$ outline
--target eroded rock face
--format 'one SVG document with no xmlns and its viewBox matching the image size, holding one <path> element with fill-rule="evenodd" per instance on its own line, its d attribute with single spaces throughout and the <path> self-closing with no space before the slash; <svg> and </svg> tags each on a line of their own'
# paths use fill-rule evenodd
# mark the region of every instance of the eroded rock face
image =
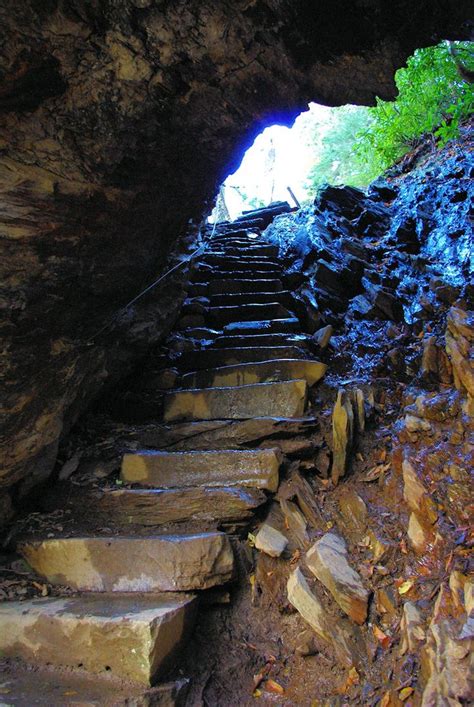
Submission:
<svg viewBox="0 0 474 707">
<path fill-rule="evenodd" d="M 407 12 L 405 2 L 298 2 L 263 0 L 227 4 L 178 0 L 156 3 L 146 0 L 117 0 L 97 3 L 90 0 L 4 1 L 0 13 L 4 35 L 0 49 L 1 173 L 1 264 L 4 354 L 6 423 L 2 444 L 9 446 L 0 481 L 6 487 L 29 476 L 32 483 L 48 476 L 55 459 L 58 440 L 107 379 L 117 375 L 137 353 L 136 341 L 158 339 L 175 311 L 177 292 L 159 292 L 153 312 L 132 310 L 115 335 L 89 340 L 114 313 L 156 277 L 172 244 L 184 230 L 190 218 L 200 216 L 231 164 L 235 166 L 247 142 L 275 115 L 288 121 L 312 99 L 329 104 L 372 102 L 376 94 L 386 99 L 394 95 L 393 72 L 415 48 L 443 37 L 462 38 L 462 24 L 467 15 L 467 1 L 419 2 Z"/>
</svg>

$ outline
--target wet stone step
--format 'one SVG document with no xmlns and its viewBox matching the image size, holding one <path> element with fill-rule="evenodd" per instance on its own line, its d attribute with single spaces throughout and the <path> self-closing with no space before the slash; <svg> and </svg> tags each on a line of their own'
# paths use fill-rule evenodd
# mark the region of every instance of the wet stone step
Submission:
<svg viewBox="0 0 474 707">
<path fill-rule="evenodd" d="M 227 349 L 212 348 L 208 348 L 204 350 L 180 353 L 172 365 L 176 365 L 181 372 L 196 371 L 202 369 L 214 368 L 243 363 L 247 363 L 265 361 L 277 359 L 302 359 L 307 358 L 307 351 L 295 346 L 282 346 L 278 347 L 239 347 Z"/>
<path fill-rule="evenodd" d="M 282 270 L 259 270 L 231 269 L 227 270 L 219 268 L 220 269 L 208 269 L 195 271 L 192 275 L 192 283 L 219 281 L 228 279 L 237 280 L 243 280 L 252 278 L 254 280 L 272 280 L 279 279 L 282 274 Z"/>
<path fill-rule="evenodd" d="M 263 320 L 259 321 L 233 322 L 224 326 L 223 330 L 225 334 L 229 334 L 233 335 L 244 334 L 283 333 L 301 333 L 301 322 L 295 317 L 288 317 L 290 318 Z"/>
<path fill-rule="evenodd" d="M 51 670 L 47 667 L 30 666 L 20 661 L 0 661 L 0 695 L 2 695 L 2 707 L 61 707 L 65 706 L 86 707 L 147 707 L 184 707 L 191 680 L 185 678 L 151 687 L 125 684 L 96 675 L 88 675 L 81 671 L 65 671 L 60 668 Z"/>
<path fill-rule="evenodd" d="M 196 600 L 192 595 L 154 594 L 150 596 L 97 595 L 0 603 L 0 652 L 5 657 L 19 658 L 28 662 L 67 668 L 81 667 L 91 673 L 99 674 L 104 673 L 145 685 L 153 684 L 157 677 L 173 665 L 194 624 L 196 609 Z"/>
<path fill-rule="evenodd" d="M 209 282 L 207 286 L 207 291 L 209 295 L 224 293 L 264 292 L 279 292 L 283 291 L 283 286 L 280 278 L 266 278 L 262 279 L 244 278 L 228 279 L 221 278 Z"/>
<path fill-rule="evenodd" d="M 305 413 L 307 394 L 307 385 L 305 380 L 293 380 L 284 382 L 256 384 L 236 387 L 207 388 L 186 390 L 169 393 L 164 397 L 163 420 L 167 422 L 183 420 L 230 419 L 241 419 L 264 416 L 299 417 Z"/>
<path fill-rule="evenodd" d="M 236 264 L 241 263 L 257 266 L 260 263 L 267 266 L 272 266 L 276 268 L 281 267 L 281 263 L 279 261 L 263 256 L 253 256 L 244 254 L 241 256 L 226 255 L 223 251 L 210 254 L 205 254 L 200 258 L 199 263 L 200 264 L 215 266 L 227 265 L 231 264 L 235 266 Z"/>
<path fill-rule="evenodd" d="M 251 334 L 229 335 L 219 336 L 214 339 L 212 343 L 212 347 L 223 348 L 229 348 L 241 345 L 245 347 L 278 346 L 296 346 L 307 349 L 311 342 L 311 337 L 305 335 L 272 333 L 264 334 Z"/>
<path fill-rule="evenodd" d="M 209 307 L 206 313 L 206 320 L 214 326 L 224 326 L 232 322 L 267 319 L 280 319 L 292 317 L 292 313 L 279 303 L 275 302 L 274 303 L 254 304 L 235 306 Z"/>
<path fill-rule="evenodd" d="M 48 510 L 66 507 L 75 510 L 81 506 L 84 523 L 89 527 L 125 527 L 131 524 L 145 527 L 167 525 L 174 523 L 201 521 L 208 521 L 220 525 L 249 520 L 256 509 L 266 501 L 266 495 L 262 490 L 239 487 L 191 487 L 176 489 L 99 489 L 87 490 L 66 485 L 63 489 L 52 489 L 42 505 Z"/>
<path fill-rule="evenodd" d="M 222 533 L 200 533 L 202 534 L 147 537 L 79 537 L 48 539 L 21 543 L 19 549 L 32 568 L 51 583 L 65 585 L 81 591 L 102 592 L 172 592 L 205 589 L 225 583 L 232 578 L 234 569 L 234 556 L 228 537 Z"/>
<path fill-rule="evenodd" d="M 291 300 L 291 294 L 287 291 L 283 291 L 279 293 L 270 292 L 250 293 L 233 293 L 227 294 L 211 295 L 210 300 L 210 304 L 212 307 L 219 306 L 230 306 L 244 304 L 263 304 L 272 303 L 289 304 Z"/>
<path fill-rule="evenodd" d="M 278 258 L 279 254 L 279 249 L 277 246 L 265 245 L 251 245 L 245 247 L 245 248 L 234 245 L 230 245 L 224 249 L 227 255 L 234 255 L 238 256 L 247 255 L 265 255 L 274 258 Z M 212 247 L 211 245 L 210 252 L 217 250 L 217 245 Z"/>
<path fill-rule="evenodd" d="M 294 438 L 303 439 L 308 442 L 308 449 L 311 449 L 311 439 L 319 430 L 319 422 L 315 417 L 295 418 L 259 417 L 246 420 L 226 420 L 198 421 L 156 425 L 139 435 L 139 443 L 144 446 L 177 451 L 228 449 L 245 449 L 251 446 L 277 447 L 285 454 L 292 451 Z"/>
<path fill-rule="evenodd" d="M 327 369 L 326 364 L 311 360 L 297 360 L 286 359 L 234 365 L 185 374 L 180 382 L 183 387 L 194 388 L 203 388 L 237 386 L 274 381 L 280 381 L 296 379 L 306 380 L 308 385 L 312 386 L 322 378 Z"/>
<path fill-rule="evenodd" d="M 230 260 L 223 260 L 219 264 L 206 263 L 202 263 L 195 269 L 200 272 L 209 272 L 209 270 L 216 272 L 235 272 L 236 270 L 241 271 L 263 271 L 282 272 L 282 268 L 280 264 L 271 261 L 267 262 L 260 260 L 255 260 L 253 261 L 245 259 L 237 258 L 234 263 Z"/>
<path fill-rule="evenodd" d="M 121 470 L 121 479 L 126 482 L 155 487 L 220 486 L 240 486 L 264 489 L 275 493 L 278 487 L 281 459 L 277 449 L 235 451 L 234 450 L 175 452 L 153 451 L 143 451 L 124 455 Z"/>
</svg>

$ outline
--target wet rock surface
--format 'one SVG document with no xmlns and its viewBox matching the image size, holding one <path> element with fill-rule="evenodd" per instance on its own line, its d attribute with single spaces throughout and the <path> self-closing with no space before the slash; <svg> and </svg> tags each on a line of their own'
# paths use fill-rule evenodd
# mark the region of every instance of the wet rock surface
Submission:
<svg viewBox="0 0 474 707">
<path fill-rule="evenodd" d="M 77 427 L 61 454 L 61 482 L 42 497 L 43 510 L 10 527 L 10 549 L 18 538 L 75 537 L 97 534 L 147 536 L 151 531 L 169 535 L 224 529 L 232 536 L 237 582 L 203 598 L 194 635 L 181 654 L 182 663 L 163 678 L 192 675 L 188 704 L 251 704 L 257 697 L 264 704 L 306 704 L 315 698 L 325 705 L 469 704 L 469 655 L 472 647 L 471 514 L 470 472 L 474 466 L 472 400 L 469 375 L 472 368 L 473 317 L 472 288 L 465 274 L 462 249 L 430 258 L 429 232 L 418 236 L 419 253 L 413 253 L 413 241 L 395 225 L 400 208 L 416 202 L 426 170 L 467 169 L 459 155 L 472 147 L 467 131 L 457 146 L 439 154 L 424 154 L 409 172 L 406 161 L 365 193 L 350 189 L 324 190 L 313 213 L 302 212 L 280 215 L 263 235 L 285 252 L 285 269 L 303 273 L 304 300 L 317 306 L 318 328 L 333 327 L 329 341 L 318 337 L 298 362 L 304 371 L 307 359 L 328 365 L 322 378 L 302 381 L 308 390 L 305 410 L 295 418 L 273 416 L 253 407 L 254 418 L 162 422 L 160 399 L 170 393 L 168 375 L 159 377 L 161 371 L 173 369 L 184 377 L 172 380 L 186 392 L 189 380 L 202 381 L 199 395 L 212 390 L 222 374 L 222 349 L 213 345 L 226 327 L 254 337 L 258 322 L 244 322 L 180 329 L 187 351 L 177 353 L 175 332 L 131 380 L 124 403 L 108 411 L 98 407 Z M 158 489 L 124 485 L 119 473 L 123 455 L 156 449 L 173 452 L 277 448 L 282 456 L 277 494 L 233 487 Z M 10 586 L 9 600 L 65 592 L 38 577 L 25 573 L 23 596 Z M 318 257 L 344 278 L 348 269 L 360 273 L 352 290 L 338 290 L 330 278 L 317 282 Z M 346 409 L 344 473 L 337 473 L 339 428 L 333 426 L 337 399 Z M 266 347 L 242 347 L 254 367 L 261 361 L 281 375 L 279 359 L 259 359 Z M 332 561 L 323 556 L 312 573 L 312 548 L 323 547 L 329 538 L 337 538 Z M 284 324 L 295 335 L 294 320 L 299 321 L 302 332 L 309 333 L 307 318 L 295 306 Z M 276 383 L 248 383 L 243 375 L 221 391 L 272 386 Z M 466 208 L 455 200 L 457 220 L 467 232 Z M 139 423 L 130 422 L 131 399 L 144 416 Z M 256 540 L 267 526 L 275 530 L 269 543 Z M 308 238 L 302 241 L 288 237 L 303 225 Z M 236 359 L 228 373 L 239 377 L 243 361 Z M 213 372 L 203 354 L 212 354 L 220 364 Z M 247 291 L 259 294 L 262 280 L 254 280 Z M 11 558 L 4 569 L 22 572 Z M 151 380 L 163 381 L 163 389 L 146 385 Z M 287 286 L 280 277 L 275 292 L 283 292 Z M 362 295 L 369 307 L 353 307 Z"/>
<path fill-rule="evenodd" d="M 8 418 L 2 434 L 2 486 L 11 486 L 28 477 L 34 486 L 50 475 L 57 453 L 57 445 L 106 382 L 111 386 L 144 356 L 150 344 L 166 335 L 180 306 L 182 291 L 166 288 L 125 312 L 119 311 L 169 266 L 165 259 L 175 243 L 185 233 L 190 219 L 201 220 L 225 175 L 237 165 L 247 146 L 274 115 L 288 123 L 314 97 L 331 105 L 349 102 L 373 103 L 375 95 L 394 97 L 394 71 L 417 46 L 433 42 L 435 36 L 463 37 L 468 2 L 418 3 L 408 22 L 400 23 L 405 3 L 363 5 L 323 4 L 240 0 L 228 5 L 179 0 L 171 2 L 70 0 L 47 2 L 4 0 L 1 9 L 1 164 L 2 226 L 1 253 L 3 366 L 7 375 L 3 396 Z M 255 227 L 266 227 L 271 210 L 262 218 L 248 220 Z M 111 332 L 97 333 L 116 316 Z"/>
</svg>

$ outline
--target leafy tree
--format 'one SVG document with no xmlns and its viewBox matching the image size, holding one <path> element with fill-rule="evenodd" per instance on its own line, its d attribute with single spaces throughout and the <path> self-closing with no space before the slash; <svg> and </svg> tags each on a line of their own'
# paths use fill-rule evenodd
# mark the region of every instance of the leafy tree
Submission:
<svg viewBox="0 0 474 707">
<path fill-rule="evenodd" d="M 423 137 L 430 134 L 439 148 L 458 135 L 460 122 L 473 113 L 474 101 L 474 89 L 471 82 L 474 65 L 473 42 L 451 43 L 444 42 L 437 46 L 418 50 L 409 59 L 406 67 L 399 70 L 396 75 L 396 82 L 399 94 L 395 102 L 387 102 L 378 98 L 374 108 L 358 108 L 350 105 L 335 111 L 333 128 L 320 139 L 321 152 L 309 178 L 316 189 L 324 182 L 350 184 L 356 186 L 364 186 L 399 159 Z"/>
</svg>

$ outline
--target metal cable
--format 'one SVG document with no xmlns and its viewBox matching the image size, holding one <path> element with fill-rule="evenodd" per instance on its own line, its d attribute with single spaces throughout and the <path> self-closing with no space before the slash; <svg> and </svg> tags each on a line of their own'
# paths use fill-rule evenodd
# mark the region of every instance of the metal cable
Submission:
<svg viewBox="0 0 474 707">
<path fill-rule="evenodd" d="M 86 341 L 87 344 L 94 340 L 98 336 L 110 327 L 125 311 L 166 278 L 177 269 L 185 264 L 190 262 L 194 257 L 207 248 L 208 242 L 204 242 L 199 248 L 189 255 L 189 257 L 181 261 L 167 271 L 131 300 L 119 310 L 116 313 L 107 323 Z M 215 227 L 212 234 L 213 236 L 215 232 Z"/>
</svg>

